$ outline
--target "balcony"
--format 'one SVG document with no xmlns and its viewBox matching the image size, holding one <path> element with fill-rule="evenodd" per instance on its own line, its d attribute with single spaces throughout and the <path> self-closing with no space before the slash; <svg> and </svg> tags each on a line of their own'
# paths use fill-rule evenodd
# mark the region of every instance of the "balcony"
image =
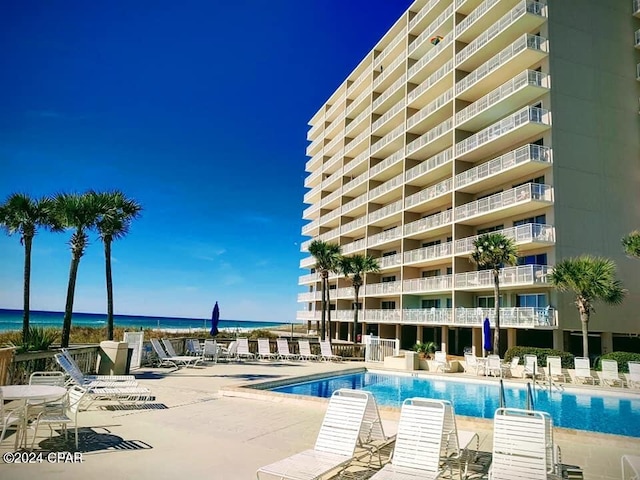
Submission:
<svg viewBox="0 0 640 480">
<path fill-rule="evenodd" d="M 400 74 L 406 70 L 406 68 L 397 68 L 400 66 L 405 64 L 406 60 L 406 49 L 397 54 L 396 58 L 389 64 L 381 65 L 382 71 L 377 76 L 373 82 L 373 91 L 381 91 L 387 88 L 397 79 Z"/>
<path fill-rule="evenodd" d="M 418 13 L 409 21 L 409 32 L 418 31 L 423 31 L 427 24 L 431 23 L 442 11 L 446 6 L 446 2 L 442 2 L 441 0 L 429 0 L 426 5 L 422 7 Z"/>
<path fill-rule="evenodd" d="M 353 236 L 358 229 L 363 229 L 362 234 L 364 234 L 364 228 L 367 224 L 367 216 L 362 217 L 358 218 L 345 224 L 340 227 L 340 235 L 344 235 L 349 233 Z"/>
<path fill-rule="evenodd" d="M 397 151 L 403 144 L 405 127 L 404 123 L 401 124 L 383 137 L 376 141 L 371 146 L 370 152 L 372 156 L 385 157 L 393 152 Z"/>
<path fill-rule="evenodd" d="M 343 166 L 343 174 L 346 176 L 350 176 L 352 177 L 364 172 L 367 170 L 367 161 L 369 158 L 369 150 L 365 148 L 365 151 L 361 152 L 354 158 Z"/>
<path fill-rule="evenodd" d="M 453 324 L 453 310 L 450 308 L 434 308 L 427 309 L 402 309 L 402 323 L 405 324 L 432 325 L 448 325 Z"/>
<path fill-rule="evenodd" d="M 519 251 L 538 248 L 554 244 L 555 242 L 555 230 L 552 225 L 542 224 L 525 224 L 495 232 L 503 235 L 508 238 L 513 239 L 515 243 L 519 247 Z M 455 255 L 469 255 L 475 250 L 474 243 L 481 235 L 463 238 L 455 241 Z"/>
<path fill-rule="evenodd" d="M 310 268 L 315 264 L 315 258 L 313 257 L 308 257 L 301 259 L 299 265 L 301 269 Z"/>
<path fill-rule="evenodd" d="M 438 276 L 403 280 L 403 294 L 421 294 L 439 292 L 449 290 L 451 290 L 453 283 L 453 275 L 441 275 L 443 276 Z"/>
<path fill-rule="evenodd" d="M 535 208 L 545 207 L 553 203 L 553 187 L 542 184 L 528 183 L 509 190 L 492 195 L 463 205 L 455 208 L 455 217 L 457 222 L 471 225 L 475 225 L 496 220 L 508 216 L 516 215 L 530 211 Z"/>
<path fill-rule="evenodd" d="M 440 151 L 451 145 L 453 141 L 452 135 L 447 135 L 453 130 L 453 117 L 450 117 L 449 119 L 430 130 L 407 145 L 406 150 L 406 155 L 408 158 L 421 159 L 428 158 Z"/>
<path fill-rule="evenodd" d="M 389 105 L 400 100 L 403 96 L 405 83 L 406 83 L 406 73 L 392 84 L 380 95 L 372 102 L 372 111 L 375 113 L 379 113 L 388 110 Z"/>
<path fill-rule="evenodd" d="M 551 122 L 551 115 L 548 110 L 535 107 L 527 106 L 460 142 L 455 145 L 456 158 L 467 161 L 477 161 L 499 151 L 504 150 L 510 146 L 524 141 L 529 138 L 539 135 L 550 128 Z"/>
<path fill-rule="evenodd" d="M 398 115 L 404 111 L 405 99 L 403 98 L 388 111 L 383 115 L 373 122 L 371 130 L 373 135 L 381 136 L 390 132 L 399 123 L 403 121 L 403 115 Z M 393 122 L 389 121 L 396 116 L 396 120 Z"/>
<path fill-rule="evenodd" d="M 551 148 L 542 146 L 532 144 L 521 147 L 461 173 L 455 176 L 455 190 L 471 193 L 475 193 L 495 187 L 517 178 L 544 170 L 549 167 L 552 162 Z M 504 175 L 507 171 L 512 175 Z"/>
<path fill-rule="evenodd" d="M 640 18 L 640 0 L 633 0 L 633 15 L 638 18 Z"/>
<path fill-rule="evenodd" d="M 536 286 L 544 286 L 548 285 L 547 276 L 550 272 L 551 268 L 545 265 L 522 265 L 524 266 L 508 267 L 500 270 L 499 279 L 501 288 L 529 287 Z M 456 290 L 482 290 L 484 289 L 493 290 L 494 286 L 494 279 L 492 270 L 483 270 L 481 271 L 469 272 L 456 274 L 454 282 Z"/>
<path fill-rule="evenodd" d="M 389 282 L 385 282 L 372 284 L 366 284 L 364 296 L 398 295 L 401 292 L 402 282 L 398 281 L 393 281 Z"/>
<path fill-rule="evenodd" d="M 365 105 L 364 100 L 371 98 L 371 94 L 372 92 L 371 88 L 367 88 L 360 93 L 356 99 L 351 102 L 347 107 L 345 112 L 347 116 L 353 114 L 358 115 L 362 111 L 362 107 Z"/>
<path fill-rule="evenodd" d="M 540 329 L 553 329 L 557 328 L 557 313 L 555 309 L 549 308 L 521 307 L 500 307 L 500 328 L 509 328 Z M 481 327 L 485 318 L 488 318 L 492 327 L 495 327 L 495 309 L 491 308 L 487 309 L 479 308 L 455 308 L 455 325 L 466 325 L 470 326 Z"/>
<path fill-rule="evenodd" d="M 366 243 L 365 239 L 360 239 L 350 243 L 342 246 L 342 251 L 343 255 L 350 254 L 360 251 L 364 251 L 365 247 L 366 247 Z"/>
<path fill-rule="evenodd" d="M 402 323 L 401 310 L 397 309 L 366 309 L 362 311 L 362 321 L 369 323 Z"/>
<path fill-rule="evenodd" d="M 404 225 L 404 236 L 410 238 L 418 238 L 427 232 L 434 234 L 450 230 L 450 227 L 452 219 L 452 210 L 446 210 L 446 211 L 431 215 L 410 223 Z"/>
<path fill-rule="evenodd" d="M 347 98 L 352 98 L 356 97 L 362 93 L 366 85 L 365 80 L 371 80 L 371 68 L 369 67 L 364 69 L 364 70 L 347 88 Z"/>
<path fill-rule="evenodd" d="M 394 216 L 402 211 L 402 200 L 398 200 L 368 214 L 367 218 L 370 225 L 379 226 L 384 226 L 389 224 L 389 217 Z"/>
<path fill-rule="evenodd" d="M 363 122 L 363 120 L 370 117 L 371 112 L 371 108 L 370 106 L 361 112 L 346 126 L 345 131 L 345 135 L 357 135 L 362 132 L 362 129 L 369 126 L 368 122 Z M 354 131 L 356 126 L 360 126 L 361 127 Z"/>
<path fill-rule="evenodd" d="M 442 261 L 442 259 L 450 257 L 453 252 L 453 242 L 447 242 L 440 244 L 434 245 L 404 252 L 404 261 L 405 265 L 410 265 L 416 267 L 422 267 Z"/>
<path fill-rule="evenodd" d="M 440 67 L 445 59 L 451 57 L 451 50 L 447 48 L 453 43 L 454 36 L 452 32 L 448 32 L 438 44 L 426 52 L 420 60 L 411 66 L 408 71 L 408 79 L 415 82 L 419 82 L 425 79 Z"/>
<path fill-rule="evenodd" d="M 313 283 L 320 280 L 320 276 L 316 273 L 312 273 L 314 274 L 310 274 L 304 275 L 299 277 L 299 285 L 301 285 Z"/>
<path fill-rule="evenodd" d="M 379 203 L 377 204 L 386 203 L 392 199 L 400 197 L 400 193 L 399 189 L 402 187 L 404 174 L 400 173 L 399 175 L 373 188 L 369 192 L 369 201 Z"/>
<path fill-rule="evenodd" d="M 407 131 L 417 134 L 423 132 L 427 126 L 436 124 L 444 121 L 451 116 L 451 102 L 453 99 L 453 88 L 450 88 L 437 98 L 428 104 L 416 113 L 407 119 Z"/>
<path fill-rule="evenodd" d="M 398 267 L 402 264 L 402 254 L 392 254 L 394 255 L 389 255 L 378 258 L 378 263 L 381 270 Z"/>
<path fill-rule="evenodd" d="M 342 153 L 346 156 L 352 156 L 357 155 L 362 152 L 366 148 L 368 148 L 369 144 L 368 140 L 370 136 L 370 132 L 369 127 L 359 134 L 348 143 L 345 146 Z"/>
<path fill-rule="evenodd" d="M 497 87 L 511 78 L 517 73 L 539 62 L 548 54 L 548 42 L 546 38 L 529 34 L 525 34 L 506 48 L 456 83 L 455 87 L 456 95 L 461 99 L 472 102 L 481 97 L 484 93 Z"/>
<path fill-rule="evenodd" d="M 319 220 L 317 219 L 307 224 L 302 227 L 302 235 L 309 236 L 314 236 L 314 232 L 316 231 L 319 226 Z"/>
<path fill-rule="evenodd" d="M 374 70 L 379 67 L 382 62 L 385 58 L 389 57 L 396 47 L 402 43 L 402 41 L 406 39 L 407 32 L 404 27 L 390 42 L 387 46 L 385 46 L 381 52 L 375 57 L 373 65 Z"/>
<path fill-rule="evenodd" d="M 449 148 L 409 169 L 405 174 L 405 183 L 413 185 L 422 186 L 427 185 L 443 175 L 446 170 L 451 171 L 451 162 L 453 158 L 453 148 Z"/>
<path fill-rule="evenodd" d="M 408 211 L 423 211 L 427 209 L 431 210 L 440 206 L 451 203 L 451 195 L 446 195 L 451 193 L 453 185 L 453 179 L 449 178 L 445 180 L 422 190 L 405 198 L 405 209 Z"/>
<path fill-rule="evenodd" d="M 313 172 L 321 167 L 322 163 L 323 155 L 321 151 L 306 162 L 305 167 L 305 171 L 308 172 Z M 306 183 L 305 186 L 307 186 Z M 318 173 L 320 172 L 315 172 Z"/>
<path fill-rule="evenodd" d="M 380 233 L 369 236 L 366 243 L 368 248 L 371 248 L 394 242 L 401 238 L 402 234 L 402 227 L 394 227 L 394 228 L 384 231 Z"/>
<path fill-rule="evenodd" d="M 321 299 L 321 291 L 315 291 L 313 292 L 309 292 L 299 293 L 297 297 L 297 302 L 303 302 L 320 301 Z"/>
<path fill-rule="evenodd" d="M 405 157 L 404 150 L 404 146 L 387 158 L 371 167 L 369 171 L 369 178 L 373 180 L 386 180 L 402 172 L 402 161 Z"/>
<path fill-rule="evenodd" d="M 546 73 L 530 70 L 525 70 L 502 85 L 468 106 L 456 114 L 456 128 L 469 131 L 476 131 L 490 123 L 498 120 L 509 108 L 517 108 L 532 101 L 547 92 L 550 87 L 550 78 Z"/>
<path fill-rule="evenodd" d="M 451 30 L 452 26 L 446 27 L 444 22 L 452 23 L 450 20 L 453 14 L 454 9 L 452 3 L 412 42 L 409 44 L 408 53 L 413 58 L 420 58 L 430 47 L 429 39 L 439 32 L 441 32 L 443 36 Z"/>
<path fill-rule="evenodd" d="M 412 107 L 421 109 L 447 90 L 450 86 L 450 82 L 445 81 L 453 70 L 453 59 L 449 61 L 432 74 L 425 80 L 412 90 L 409 93 L 407 97 L 407 105 Z"/>
</svg>

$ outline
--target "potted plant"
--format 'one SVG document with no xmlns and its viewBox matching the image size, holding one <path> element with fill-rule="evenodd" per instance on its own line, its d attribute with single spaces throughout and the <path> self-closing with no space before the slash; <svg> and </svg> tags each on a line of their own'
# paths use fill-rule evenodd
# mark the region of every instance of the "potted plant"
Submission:
<svg viewBox="0 0 640 480">
<path fill-rule="evenodd" d="M 436 350 L 436 346 L 434 342 L 419 342 L 414 345 L 412 349 L 417 352 L 420 359 L 431 359 L 432 355 Z"/>
</svg>

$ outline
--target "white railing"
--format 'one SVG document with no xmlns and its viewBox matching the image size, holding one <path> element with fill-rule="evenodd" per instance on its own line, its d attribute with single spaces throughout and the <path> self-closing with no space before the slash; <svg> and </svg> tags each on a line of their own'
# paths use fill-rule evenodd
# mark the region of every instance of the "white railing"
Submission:
<svg viewBox="0 0 640 480">
<path fill-rule="evenodd" d="M 366 295 L 374 295 L 387 294 L 400 293 L 401 291 L 402 283 L 399 281 L 393 281 L 389 282 L 385 282 L 372 284 L 367 284 L 366 289 Z"/>
<path fill-rule="evenodd" d="M 448 242 L 430 246 L 404 252 L 404 263 L 411 263 L 436 259 L 449 256 L 452 254 L 453 246 L 452 242 Z"/>
<path fill-rule="evenodd" d="M 544 52 L 548 52 L 547 42 L 546 38 L 529 34 L 525 34 L 499 53 L 483 64 L 461 80 L 455 84 L 455 90 L 457 95 L 473 85 L 510 60 L 519 53 L 527 49 L 534 49 Z"/>
<path fill-rule="evenodd" d="M 385 123 L 395 115 L 399 112 L 402 111 L 405 105 L 405 99 L 403 98 L 397 103 L 388 111 L 382 116 L 372 123 L 372 131 L 374 131 Z"/>
<path fill-rule="evenodd" d="M 403 206 L 402 204 L 402 200 L 399 200 L 368 214 L 368 222 L 372 223 L 383 218 L 401 211 Z"/>
<path fill-rule="evenodd" d="M 413 141 L 407 145 L 407 155 L 411 154 L 413 151 L 417 150 L 425 145 L 430 143 L 439 137 L 452 130 L 453 126 L 453 117 L 451 117 L 435 127 Z"/>
<path fill-rule="evenodd" d="M 314 274 L 310 274 L 304 275 L 299 277 L 299 282 L 300 284 L 318 281 L 320 277 L 319 277 L 318 273 L 312 273 Z"/>
<path fill-rule="evenodd" d="M 320 185 L 322 189 L 326 188 L 329 185 L 336 181 L 340 177 L 342 176 L 343 168 L 344 167 L 340 167 L 328 177 L 322 181 Z"/>
<path fill-rule="evenodd" d="M 341 161 L 344 155 L 344 147 L 342 147 L 331 157 L 329 159 L 325 164 L 323 168 L 323 171 L 325 171 L 332 167 Z"/>
<path fill-rule="evenodd" d="M 418 204 L 426 202 L 437 197 L 451 192 L 453 185 L 453 180 L 450 178 L 422 190 L 405 198 L 405 208 L 408 208 Z"/>
<path fill-rule="evenodd" d="M 409 21 L 409 29 L 410 29 L 434 8 L 441 0 L 431 0 Z"/>
<path fill-rule="evenodd" d="M 394 228 L 372 235 L 367 238 L 367 247 L 372 247 L 380 244 L 399 239 L 402 235 L 402 227 L 394 227 Z"/>
<path fill-rule="evenodd" d="M 453 67 L 453 60 L 449 60 L 448 62 L 441 67 L 424 81 L 417 87 L 408 94 L 408 102 L 412 101 L 419 96 L 436 83 L 441 79 L 447 74 L 452 71 Z"/>
<path fill-rule="evenodd" d="M 522 265 L 524 266 L 507 267 L 500 270 L 499 279 L 501 286 L 527 285 L 538 284 L 543 285 L 548 283 L 547 276 L 550 272 L 551 268 L 545 265 Z M 455 275 L 455 288 L 470 288 L 489 287 L 493 288 L 494 284 L 493 272 L 489 270 L 461 273 Z"/>
<path fill-rule="evenodd" d="M 439 167 L 440 166 L 452 161 L 453 157 L 453 147 L 450 147 L 436 155 L 422 162 L 408 170 L 405 174 L 405 181 L 407 182 Z"/>
<path fill-rule="evenodd" d="M 523 202 L 535 200 L 549 202 L 553 202 L 553 186 L 533 183 L 528 183 L 509 190 L 492 195 L 460 206 L 455 208 L 455 215 L 456 221 L 462 220 L 484 214 Z"/>
<path fill-rule="evenodd" d="M 330 117 L 333 112 L 343 103 L 346 98 L 346 92 L 341 95 L 338 98 L 326 112 L 325 114 L 325 118 L 326 118 Z"/>
<path fill-rule="evenodd" d="M 405 38 L 407 33 L 406 28 L 403 28 L 393 39 L 382 51 L 375 59 L 373 64 L 374 68 L 378 67 L 384 58 Z"/>
<path fill-rule="evenodd" d="M 379 106 L 396 91 L 405 84 L 406 80 L 406 72 L 397 80 L 392 84 L 377 98 L 373 101 L 372 108 L 375 110 Z"/>
<path fill-rule="evenodd" d="M 446 211 L 431 215 L 410 223 L 404 225 L 404 234 L 409 235 L 417 233 L 421 233 L 426 231 L 452 222 L 452 214 L 451 210 L 446 210 Z"/>
<path fill-rule="evenodd" d="M 351 286 L 349 287 L 345 287 L 333 290 L 334 294 L 333 293 L 333 298 L 338 298 L 353 297 L 354 295 L 353 287 Z M 364 290 L 364 286 L 361 290 L 362 291 Z"/>
<path fill-rule="evenodd" d="M 307 147 L 306 152 L 307 155 L 311 156 L 311 152 L 313 151 L 320 145 L 324 142 L 325 138 L 323 135 L 315 140 Z"/>
<path fill-rule="evenodd" d="M 347 183 L 343 186 L 343 193 L 347 194 L 346 193 L 353 188 L 363 183 L 367 180 L 369 176 L 369 172 L 366 171 L 361 174 L 352 180 Z"/>
<path fill-rule="evenodd" d="M 364 131 L 359 134 L 347 144 L 345 145 L 344 150 L 345 153 L 350 151 L 361 142 L 366 139 L 370 136 L 370 129 L 366 128 Z"/>
<path fill-rule="evenodd" d="M 403 323 L 420 324 L 449 324 L 453 323 L 453 310 L 450 308 L 436 308 L 435 307 L 428 309 L 403 309 L 402 311 Z"/>
<path fill-rule="evenodd" d="M 367 77 L 371 75 L 371 70 L 367 67 L 351 85 L 347 87 L 347 95 L 348 95 L 364 81 Z"/>
<path fill-rule="evenodd" d="M 517 20 L 519 18 L 528 13 L 531 13 L 543 17 L 547 6 L 542 3 L 532 0 L 524 0 L 475 39 L 456 55 L 456 64 L 458 65 L 471 56 Z"/>
<path fill-rule="evenodd" d="M 319 222 L 320 224 L 324 224 L 337 217 L 344 211 L 345 211 L 345 207 L 343 206 L 344 207 L 339 207 L 332 211 L 324 215 L 323 215 L 319 218 Z"/>
<path fill-rule="evenodd" d="M 420 70 L 426 65 L 432 61 L 441 51 L 450 45 L 453 41 L 454 37 L 453 32 L 449 32 L 435 47 L 427 51 L 427 53 L 416 63 L 409 68 L 408 73 L 408 77 L 411 78 L 414 74 Z"/>
<path fill-rule="evenodd" d="M 404 158 L 404 147 L 394 153 L 381 162 L 372 167 L 369 172 L 371 177 L 373 177 L 378 173 L 395 164 L 400 161 Z"/>
<path fill-rule="evenodd" d="M 405 130 L 405 125 L 403 123 L 377 141 L 371 145 L 371 149 L 370 151 L 372 155 L 379 150 L 391 142 L 399 136 L 403 134 Z"/>
<path fill-rule="evenodd" d="M 315 291 L 313 292 L 309 292 L 299 293 L 297 299 L 298 302 L 311 301 L 321 300 L 321 292 L 319 291 Z"/>
<path fill-rule="evenodd" d="M 352 160 L 344 166 L 343 170 L 346 175 L 349 171 L 365 161 L 369 158 L 369 150 L 367 147 L 367 149 L 359 154 Z"/>
<path fill-rule="evenodd" d="M 440 29 L 442 25 L 448 17 L 452 15 L 454 10 L 453 5 L 450 5 L 410 44 L 408 49 L 409 53 L 410 53 L 434 35 L 438 29 Z"/>
<path fill-rule="evenodd" d="M 557 327 L 557 314 L 555 309 L 548 307 L 541 308 L 535 307 L 500 307 L 500 327 L 524 328 L 547 327 Z M 495 308 L 464 308 L 460 307 L 455 309 L 455 324 L 474 326 L 481 326 L 485 318 L 488 318 L 492 327 L 495 327 Z"/>
<path fill-rule="evenodd" d="M 550 86 L 548 74 L 531 70 L 525 70 L 497 88 L 468 106 L 456 114 L 456 124 L 460 124 L 472 117 L 494 105 L 525 86 L 535 86 L 547 88 Z"/>
<path fill-rule="evenodd" d="M 305 241 L 300 244 L 300 250 L 303 254 L 304 253 L 308 252 L 308 248 L 311 243 L 313 240 L 314 239 L 310 239 Z"/>
<path fill-rule="evenodd" d="M 475 9 L 456 26 L 455 31 L 457 37 L 462 33 L 472 24 L 482 16 L 493 6 L 501 0 L 486 0 Z"/>
<path fill-rule="evenodd" d="M 371 113 L 371 106 L 370 106 L 360 113 L 347 125 L 345 130 L 345 134 L 347 134 L 357 125 L 365 118 Z"/>
<path fill-rule="evenodd" d="M 459 188 L 483 179 L 488 178 L 507 170 L 519 164 L 532 161 L 552 163 L 551 148 L 533 144 L 529 144 L 504 154 L 488 162 L 486 162 L 459 174 L 455 178 L 455 187 Z"/>
<path fill-rule="evenodd" d="M 349 115 L 351 111 L 353 111 L 357 105 L 359 105 L 363 99 L 367 96 L 371 94 L 371 89 L 367 88 L 356 97 L 356 99 L 351 103 L 349 105 L 346 109 L 346 115 Z"/>
<path fill-rule="evenodd" d="M 324 122 L 319 122 L 311 127 L 308 131 L 307 134 L 307 139 L 310 140 L 312 139 L 324 124 Z"/>
<path fill-rule="evenodd" d="M 340 227 L 340 234 L 344 234 L 348 232 L 367 225 L 367 216 L 363 216 L 345 224 Z"/>
<path fill-rule="evenodd" d="M 401 265 L 402 261 L 402 254 L 392 254 L 394 255 L 389 255 L 381 257 L 377 259 L 379 264 L 380 268 L 388 268 Z"/>
<path fill-rule="evenodd" d="M 321 160 L 323 156 L 324 156 L 322 151 L 315 155 L 310 159 L 309 159 L 305 165 L 305 169 L 308 171 L 311 165 Z M 315 173 L 319 174 L 319 171 Z"/>
<path fill-rule="evenodd" d="M 399 339 L 382 339 L 378 337 L 366 336 L 365 355 L 365 362 L 376 363 L 383 363 L 385 357 L 395 356 L 399 355 L 400 344 Z"/>
<path fill-rule="evenodd" d="M 448 90 L 433 101 L 428 104 L 407 120 L 407 129 L 411 128 L 417 123 L 427 117 L 447 103 L 451 101 L 453 97 L 453 88 L 448 89 Z"/>
<path fill-rule="evenodd" d="M 407 51 L 403 50 L 392 63 L 384 67 L 383 71 L 377 76 L 373 82 L 373 89 L 375 89 L 394 71 L 396 67 L 403 63 L 406 59 L 406 52 Z"/>
<path fill-rule="evenodd" d="M 342 252 L 343 254 L 347 254 L 351 253 L 355 251 L 362 250 L 366 247 L 366 240 L 364 239 L 360 239 L 348 244 L 342 246 Z"/>
<path fill-rule="evenodd" d="M 357 207 L 367 202 L 367 195 L 366 193 L 364 194 L 359 196 L 343 205 L 342 210 L 343 213 L 345 213 L 352 209 Z"/>
<path fill-rule="evenodd" d="M 395 177 L 374 188 L 369 191 L 369 200 L 373 200 L 377 197 L 394 189 L 403 184 L 403 179 L 404 175 L 401 173 Z"/>
<path fill-rule="evenodd" d="M 460 156 L 468 152 L 494 140 L 499 137 L 524 125 L 531 122 L 540 124 L 551 125 L 551 120 L 550 115 L 548 110 L 536 107 L 527 106 L 505 118 L 480 131 L 455 145 L 456 155 Z"/>
<path fill-rule="evenodd" d="M 319 201 L 303 210 L 303 216 L 302 214 L 303 219 L 308 219 L 311 214 L 315 212 L 321 208 L 321 205 Z"/>
<path fill-rule="evenodd" d="M 494 232 L 499 233 L 506 237 L 514 240 L 516 244 L 534 242 L 546 242 L 551 243 L 555 242 L 555 230 L 552 225 L 531 223 L 508 228 Z M 483 235 L 475 235 L 477 236 L 468 237 L 461 239 L 455 241 L 455 254 L 461 254 L 470 253 L 474 251 L 474 242 Z"/>
<path fill-rule="evenodd" d="M 301 320 L 319 320 L 320 318 L 320 312 L 312 311 L 298 311 L 296 314 L 296 319 Z"/>
<path fill-rule="evenodd" d="M 302 227 L 302 234 L 305 235 L 312 231 L 319 226 L 319 220 L 317 219 L 307 224 Z"/>
<path fill-rule="evenodd" d="M 451 289 L 453 285 L 453 275 L 443 275 L 439 276 L 420 278 L 403 280 L 403 293 L 414 293 L 438 291 Z"/>
</svg>

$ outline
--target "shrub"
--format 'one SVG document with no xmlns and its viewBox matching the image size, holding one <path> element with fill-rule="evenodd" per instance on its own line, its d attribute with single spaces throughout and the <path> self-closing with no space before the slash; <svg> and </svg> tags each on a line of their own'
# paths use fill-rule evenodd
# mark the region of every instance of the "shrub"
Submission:
<svg viewBox="0 0 640 480">
<path fill-rule="evenodd" d="M 629 373 L 628 362 L 633 361 L 640 362 L 640 353 L 620 352 L 610 352 L 599 357 L 596 361 L 594 367 L 595 370 L 600 371 L 601 369 L 601 359 L 609 360 L 613 360 L 617 361 L 618 365 L 618 371 L 621 373 Z"/>
<path fill-rule="evenodd" d="M 250 331 L 247 338 L 254 339 L 262 338 L 277 339 L 278 335 L 274 333 L 267 329 L 257 329 Z"/>
<path fill-rule="evenodd" d="M 58 339 L 59 335 L 58 331 L 50 328 L 46 329 L 41 327 L 30 326 L 26 342 L 22 342 L 21 332 L 13 332 L 9 338 L 9 343 L 17 347 L 16 353 L 22 353 L 30 351 L 39 351 L 48 350 L 51 345 Z"/>
<path fill-rule="evenodd" d="M 524 355 L 537 355 L 537 364 L 541 367 L 546 367 L 547 361 L 547 356 L 557 356 L 561 358 L 561 364 L 563 368 L 574 368 L 574 355 L 570 353 L 552 349 L 546 348 L 517 346 L 515 347 L 509 348 L 505 354 L 505 361 L 510 362 L 513 357 L 518 356 L 520 357 L 520 364 L 524 364 Z"/>
<path fill-rule="evenodd" d="M 425 355 L 429 355 L 433 354 L 436 350 L 436 346 L 434 342 L 429 341 L 429 342 L 420 343 L 420 342 L 416 343 L 411 349 L 419 353 L 423 353 Z"/>
</svg>

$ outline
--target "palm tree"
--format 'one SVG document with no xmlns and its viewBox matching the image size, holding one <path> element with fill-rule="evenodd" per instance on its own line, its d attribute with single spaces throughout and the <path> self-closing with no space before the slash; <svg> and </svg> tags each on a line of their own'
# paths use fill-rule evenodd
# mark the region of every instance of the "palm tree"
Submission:
<svg viewBox="0 0 640 480">
<path fill-rule="evenodd" d="M 627 292 L 622 286 L 621 280 L 616 279 L 616 264 L 608 258 L 584 255 L 579 257 L 566 259 L 556 264 L 552 272 L 548 277 L 550 284 L 560 291 L 571 291 L 576 295 L 575 304 L 578 309 L 582 326 L 583 346 L 583 356 L 588 358 L 588 327 L 590 315 L 594 310 L 593 303 L 599 301 L 612 305 L 621 304 Z"/>
<path fill-rule="evenodd" d="M 309 253 L 316 259 L 315 270 L 320 274 L 321 280 L 322 297 L 321 318 L 321 338 L 324 342 L 326 338 L 326 322 L 328 318 L 330 328 L 329 298 L 328 283 L 329 272 L 337 270 L 338 261 L 340 257 L 340 245 L 329 243 L 319 240 L 313 240 L 309 246 Z"/>
<path fill-rule="evenodd" d="M 23 292 L 23 323 L 22 334 L 23 344 L 28 341 L 30 315 L 30 285 L 31 263 L 32 243 L 39 227 L 43 227 L 54 231 L 59 229 L 51 217 L 50 212 L 52 203 L 50 199 L 46 198 L 35 200 L 23 193 L 16 193 L 9 196 L 5 203 L 0 206 L 0 226 L 10 235 L 20 233 L 20 242 L 24 247 L 25 254 L 24 261 Z"/>
<path fill-rule="evenodd" d="M 363 282 L 363 275 L 367 273 L 379 273 L 380 267 L 376 259 L 368 255 L 356 254 L 350 257 L 341 257 L 339 260 L 339 270 L 348 278 L 350 278 L 354 291 L 354 302 L 355 306 L 354 311 L 353 330 L 353 334 L 352 338 L 355 343 L 357 341 L 358 329 L 359 292 Z"/>
<path fill-rule="evenodd" d="M 66 300 L 61 341 L 61 347 L 66 348 L 69 344 L 76 281 L 79 264 L 88 244 L 87 230 L 93 228 L 98 220 L 101 209 L 101 203 L 91 191 L 82 195 L 61 193 L 56 195 L 53 200 L 56 218 L 64 228 L 75 230 L 70 239 L 69 243 L 72 254 Z"/>
<path fill-rule="evenodd" d="M 474 250 L 472 253 L 472 260 L 481 268 L 492 270 L 494 281 L 494 295 L 495 323 L 493 349 L 493 354 L 499 354 L 500 309 L 499 301 L 500 295 L 500 282 L 499 277 L 501 268 L 505 266 L 512 266 L 516 265 L 518 252 L 513 240 L 500 233 L 489 233 L 481 236 L 473 242 Z"/>
<path fill-rule="evenodd" d="M 113 340 L 113 330 L 114 326 L 113 313 L 113 291 L 111 257 L 111 245 L 113 241 L 124 237 L 128 233 L 131 222 L 139 216 L 142 208 L 135 200 L 129 199 L 120 191 L 114 191 L 102 193 L 89 192 L 89 195 L 93 195 L 101 210 L 96 223 L 96 228 L 104 246 L 107 299 L 107 340 Z"/>
<path fill-rule="evenodd" d="M 634 230 L 628 235 L 622 238 L 622 244 L 626 255 L 640 259 L 640 230 Z"/>
</svg>

